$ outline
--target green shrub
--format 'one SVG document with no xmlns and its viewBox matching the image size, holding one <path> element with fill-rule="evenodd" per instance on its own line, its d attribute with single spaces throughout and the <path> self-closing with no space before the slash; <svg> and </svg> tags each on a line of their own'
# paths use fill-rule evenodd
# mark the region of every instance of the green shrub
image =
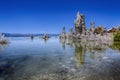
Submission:
<svg viewBox="0 0 120 80">
<path fill-rule="evenodd" d="M 115 32 L 114 35 L 114 41 L 120 41 L 120 32 Z"/>
</svg>

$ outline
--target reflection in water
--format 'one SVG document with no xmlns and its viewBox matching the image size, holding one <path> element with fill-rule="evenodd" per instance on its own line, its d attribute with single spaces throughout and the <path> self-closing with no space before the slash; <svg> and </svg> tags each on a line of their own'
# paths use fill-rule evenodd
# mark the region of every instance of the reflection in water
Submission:
<svg viewBox="0 0 120 80">
<path fill-rule="evenodd" d="M 65 50 L 65 48 L 66 40 L 64 39 L 60 39 L 60 41 L 62 44 L 63 49 Z"/>
<path fill-rule="evenodd" d="M 68 40 L 62 39 L 60 41 L 65 47 L 65 45 L 69 45 L 71 48 L 74 44 L 75 48 L 75 59 L 78 65 L 82 65 L 85 64 L 86 60 L 85 62 L 86 58 L 85 60 L 86 56 L 87 52 L 88 53 L 91 55 L 89 57 L 94 60 L 95 58 L 95 52 L 97 56 L 97 58 L 101 58 L 103 56 L 101 56 L 104 51 L 109 48 L 112 48 L 112 50 L 114 46 L 114 49 L 120 49 L 119 45 L 118 47 L 117 44 L 120 45 L 117 43 L 110 42 L 106 44 L 101 44 L 101 43 L 96 41 L 82 42 L 77 42 L 79 41 L 76 42 L 72 40 L 70 40 L 66 39 Z"/>
<path fill-rule="evenodd" d="M 0 52 L 2 52 L 8 45 L 9 44 L 0 44 Z"/>
<path fill-rule="evenodd" d="M 34 39 L 34 35 L 32 35 L 30 37 L 32 41 Z"/>
<path fill-rule="evenodd" d="M 117 42 L 114 42 L 113 46 L 110 46 L 111 49 L 120 51 L 120 42 L 116 41 Z"/>
<path fill-rule="evenodd" d="M 70 46 L 72 48 L 74 44 L 74 41 L 71 39 L 67 39 L 66 42 L 66 44 Z"/>
<path fill-rule="evenodd" d="M 47 42 L 49 38 L 45 38 L 44 40 L 45 44 Z"/>
<path fill-rule="evenodd" d="M 86 48 L 82 46 L 77 43 L 76 45 L 75 43 L 75 57 L 76 61 L 80 66 L 80 64 L 84 64 L 85 62 L 85 60 Z"/>
<path fill-rule="evenodd" d="M 72 41 L 74 42 L 68 40 L 68 43 L 63 43 L 68 45 L 73 44 L 74 44 L 75 50 L 75 54 L 74 54 L 75 56 L 74 57 L 77 64 L 76 66 L 78 67 L 76 75 L 80 75 L 84 75 L 84 79 L 81 80 L 118 80 L 120 79 L 119 75 L 120 69 L 119 70 L 120 65 L 119 61 L 120 59 L 120 55 L 118 54 L 116 54 L 115 50 L 118 50 L 119 52 L 117 53 L 120 53 L 120 46 L 120 42 L 109 42 L 106 44 L 101 44 L 101 43 L 96 41 L 92 42 L 93 41 L 87 42 L 76 42 Z M 109 52 L 110 49 L 114 50 L 113 52 Z M 76 78 L 78 77 L 79 80 L 80 80 L 82 79 L 81 78 L 77 76 L 76 77 Z M 81 71 L 82 73 L 82 74 L 80 73 Z"/>
<path fill-rule="evenodd" d="M 75 58 L 78 64 L 84 64 L 85 62 L 85 60 L 87 52 L 91 54 L 90 55 L 89 57 L 92 59 L 96 58 L 95 57 L 95 53 L 97 53 L 98 57 L 98 58 L 102 56 L 101 55 L 110 45 L 111 47 L 113 43 L 112 42 L 108 44 L 101 44 L 97 42 L 85 42 L 87 43 L 81 42 L 77 42 L 73 44 L 75 44 Z"/>
</svg>

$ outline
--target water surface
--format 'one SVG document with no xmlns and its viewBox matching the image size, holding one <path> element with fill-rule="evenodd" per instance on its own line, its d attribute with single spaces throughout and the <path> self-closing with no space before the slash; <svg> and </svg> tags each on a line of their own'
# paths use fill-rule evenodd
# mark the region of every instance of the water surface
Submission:
<svg viewBox="0 0 120 80">
<path fill-rule="evenodd" d="M 89 42 L 85 43 L 81 42 L 74 42 L 71 40 L 67 41 L 65 40 L 61 40 L 60 42 L 59 38 L 53 37 L 48 40 L 44 40 L 40 38 L 36 37 L 32 40 L 28 37 L 10 37 L 8 38 L 10 42 L 10 43 L 6 45 L 0 45 L 0 80 L 119 80 L 120 78 L 120 54 L 119 49 L 120 51 L 119 43 L 101 44 L 99 44 L 95 42 Z"/>
</svg>

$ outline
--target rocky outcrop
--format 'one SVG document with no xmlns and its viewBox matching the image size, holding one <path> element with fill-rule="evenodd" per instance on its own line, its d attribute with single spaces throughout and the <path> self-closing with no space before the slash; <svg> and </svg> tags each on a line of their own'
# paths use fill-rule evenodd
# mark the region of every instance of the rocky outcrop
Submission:
<svg viewBox="0 0 120 80">
<path fill-rule="evenodd" d="M 63 30 L 60 36 L 60 40 L 62 38 L 67 39 L 66 41 L 70 41 L 68 39 L 74 39 L 78 41 L 85 41 L 83 42 L 90 41 L 98 41 L 107 43 L 109 41 L 113 41 L 113 34 L 112 33 L 108 33 L 105 27 L 103 26 L 98 26 L 98 28 L 95 28 L 95 23 L 93 20 L 90 24 L 90 27 L 91 25 L 90 29 L 87 29 L 85 23 L 85 17 L 82 13 L 81 15 L 79 11 L 77 14 L 76 20 L 74 22 L 75 27 L 75 31 L 74 33 L 72 29 L 69 30 L 71 31 L 67 34 L 66 35 L 65 28 L 64 26 L 63 29 Z M 113 32 L 117 30 L 115 29 L 113 29 L 108 32 Z"/>
<path fill-rule="evenodd" d="M 7 44 L 8 42 L 8 41 L 2 33 L 0 33 L 0 44 Z"/>
<path fill-rule="evenodd" d="M 84 34 L 85 32 L 86 27 L 85 26 L 85 17 L 82 13 L 81 15 L 79 11 L 77 14 L 77 17 L 75 21 L 74 20 L 75 28 L 76 35 L 79 34 Z"/>
</svg>

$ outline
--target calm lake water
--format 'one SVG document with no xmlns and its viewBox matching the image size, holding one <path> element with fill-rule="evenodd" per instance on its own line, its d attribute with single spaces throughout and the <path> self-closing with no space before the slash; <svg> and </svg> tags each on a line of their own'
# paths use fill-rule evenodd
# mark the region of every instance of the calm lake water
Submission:
<svg viewBox="0 0 120 80">
<path fill-rule="evenodd" d="M 48 40 L 44 40 L 37 37 L 36 37 L 32 40 L 28 37 L 10 37 L 8 38 L 10 42 L 10 43 L 6 45 L 0 45 L 0 80 L 120 80 L 120 45 L 118 42 L 114 43 L 106 44 L 99 44 L 96 42 L 90 42 L 86 43 L 80 42 L 67 41 L 63 40 L 60 41 L 59 38 L 53 37 Z"/>
</svg>

